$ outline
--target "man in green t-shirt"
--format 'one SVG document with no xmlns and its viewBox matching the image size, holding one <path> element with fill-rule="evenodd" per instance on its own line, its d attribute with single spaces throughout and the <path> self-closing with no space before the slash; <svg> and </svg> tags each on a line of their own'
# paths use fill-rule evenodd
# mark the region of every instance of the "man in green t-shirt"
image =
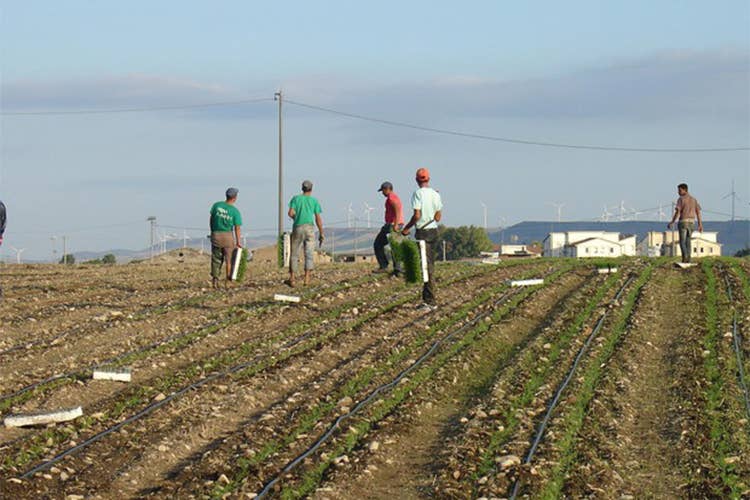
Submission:
<svg viewBox="0 0 750 500">
<path fill-rule="evenodd" d="M 302 193 L 293 197 L 290 201 L 288 215 L 294 220 L 291 238 L 290 273 L 290 277 L 287 283 L 290 287 L 295 287 L 295 273 L 297 273 L 300 248 L 304 246 L 305 266 L 304 285 L 310 284 L 311 272 L 314 267 L 314 228 L 313 224 L 317 225 L 319 233 L 318 242 L 322 246 L 324 239 L 324 234 L 321 215 L 322 209 L 317 199 L 312 196 L 313 183 L 306 179 L 302 184 Z"/>
<path fill-rule="evenodd" d="M 226 190 L 226 201 L 220 201 L 213 204 L 210 211 L 210 224 L 212 248 L 211 263 L 211 272 L 213 288 L 218 288 L 222 263 L 226 261 L 226 274 L 227 280 L 231 280 L 231 253 L 236 248 L 241 248 L 241 237 L 240 228 L 242 224 L 242 218 L 240 212 L 235 206 L 238 194 L 238 188 L 231 187 Z"/>
</svg>

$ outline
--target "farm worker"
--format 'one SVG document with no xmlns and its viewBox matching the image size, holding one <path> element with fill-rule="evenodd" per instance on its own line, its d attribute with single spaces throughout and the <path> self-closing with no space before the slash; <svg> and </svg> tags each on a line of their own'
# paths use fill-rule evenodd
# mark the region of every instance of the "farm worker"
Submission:
<svg viewBox="0 0 750 500">
<path fill-rule="evenodd" d="M 422 295 L 423 303 L 418 308 L 425 310 L 436 309 L 436 291 L 434 271 L 434 261 L 435 247 L 438 237 L 438 223 L 441 219 L 443 206 L 440 194 L 430 186 L 430 174 L 427 168 L 419 168 L 416 172 L 416 182 L 419 187 L 413 194 L 411 198 L 411 206 L 413 210 L 413 215 L 402 231 L 402 235 L 408 235 L 411 227 L 416 226 L 416 240 L 425 240 L 427 261 L 428 281 L 424 283 Z"/>
<path fill-rule="evenodd" d="M 238 195 L 238 188 L 231 187 L 226 190 L 226 200 L 214 203 L 210 211 L 210 224 L 212 249 L 211 262 L 211 272 L 213 288 L 218 288 L 222 263 L 226 261 L 226 279 L 231 280 L 231 259 L 232 251 L 236 248 L 241 248 L 241 233 L 242 217 L 235 205 Z"/>
<path fill-rule="evenodd" d="M 0 245 L 2 245 L 4 232 L 6 227 L 6 208 L 3 202 L 0 200 Z M 0 288 L 0 299 L 2 296 L 2 288 Z"/>
<path fill-rule="evenodd" d="M 321 247 L 324 240 L 323 224 L 321 215 L 322 211 L 320 204 L 316 198 L 312 196 L 313 183 L 306 179 L 302 184 L 302 193 L 295 196 L 290 200 L 288 215 L 293 221 L 293 229 L 291 237 L 290 273 L 287 283 L 290 287 L 295 287 L 295 275 L 298 271 L 298 262 L 301 249 L 304 245 L 304 284 L 309 285 L 311 277 L 311 273 L 314 268 L 314 223 L 319 231 L 318 242 Z"/>
<path fill-rule="evenodd" d="M 382 193 L 385 198 L 385 224 L 383 225 L 374 242 L 374 250 L 379 266 L 375 273 L 388 273 L 388 259 L 385 250 L 385 248 L 388 243 L 388 236 L 393 231 L 400 231 L 404 224 L 402 205 L 401 200 L 393 190 L 393 184 L 387 181 L 382 183 L 378 191 Z M 400 262 L 394 260 L 394 276 L 398 276 L 402 271 Z"/>
<path fill-rule="evenodd" d="M 695 226 L 696 219 L 698 223 L 698 230 L 703 233 L 703 227 L 701 213 L 701 206 L 693 196 L 688 193 L 688 185 L 684 183 L 678 184 L 678 191 L 679 197 L 675 205 L 675 211 L 671 220 L 667 227 L 671 230 L 674 225 L 674 222 L 679 219 L 678 225 L 679 237 L 679 242 L 682 258 L 682 262 L 689 263 L 691 259 L 692 247 L 692 236 Z"/>
</svg>

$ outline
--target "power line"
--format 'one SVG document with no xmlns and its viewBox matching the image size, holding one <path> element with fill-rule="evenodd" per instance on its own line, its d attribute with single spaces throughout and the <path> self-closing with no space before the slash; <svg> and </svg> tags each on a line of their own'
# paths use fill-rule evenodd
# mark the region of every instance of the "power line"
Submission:
<svg viewBox="0 0 750 500">
<path fill-rule="evenodd" d="M 173 110 L 183 110 L 213 107 L 233 106 L 263 102 L 274 100 L 271 98 L 255 98 L 252 99 L 206 103 L 187 105 L 161 106 L 156 106 L 129 108 L 97 109 L 65 110 L 16 111 L 12 112 L 1 111 L 0 115 L 7 116 L 24 116 L 47 115 L 77 115 L 98 114 L 147 112 Z"/>
<path fill-rule="evenodd" d="M 285 98 L 285 102 L 296 106 L 370 122 L 440 134 L 492 141 L 534 146 L 571 149 L 628 152 L 663 153 L 698 153 L 719 152 L 750 151 L 750 146 L 692 148 L 654 148 L 589 145 L 558 143 L 503 137 L 485 135 L 430 127 L 409 123 L 383 119 L 347 112 L 305 103 Z"/>
</svg>

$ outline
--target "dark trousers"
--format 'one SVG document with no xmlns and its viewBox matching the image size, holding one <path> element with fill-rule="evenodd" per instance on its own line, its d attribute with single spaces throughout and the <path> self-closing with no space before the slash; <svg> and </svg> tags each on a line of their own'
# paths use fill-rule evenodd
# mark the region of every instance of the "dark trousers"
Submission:
<svg viewBox="0 0 750 500">
<path fill-rule="evenodd" d="M 425 240 L 426 248 L 428 276 L 428 281 L 424 283 L 422 297 L 424 302 L 428 304 L 435 304 L 436 300 L 436 288 L 434 272 L 435 248 L 438 238 L 438 229 L 422 229 L 416 231 L 416 240 Z"/>
<path fill-rule="evenodd" d="M 388 257 L 384 248 L 389 244 L 388 236 L 392 230 L 392 224 L 385 224 L 381 229 L 374 241 L 374 250 L 376 258 L 381 269 L 387 269 L 389 264 Z M 394 263 L 394 272 L 402 272 L 402 268 L 401 263 L 393 259 Z"/>
</svg>

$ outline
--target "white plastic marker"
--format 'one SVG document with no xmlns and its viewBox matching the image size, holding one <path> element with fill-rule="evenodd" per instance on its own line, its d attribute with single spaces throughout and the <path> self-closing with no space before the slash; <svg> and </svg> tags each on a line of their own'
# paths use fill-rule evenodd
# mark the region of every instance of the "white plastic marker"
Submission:
<svg viewBox="0 0 750 500">
<path fill-rule="evenodd" d="M 482 264 L 494 264 L 496 265 L 501 263 L 499 262 L 501 262 L 499 258 L 495 258 L 491 257 L 490 258 L 486 258 L 481 261 Z"/>
<path fill-rule="evenodd" d="M 420 256 L 422 272 L 423 282 L 426 283 L 429 281 L 428 268 L 427 264 L 426 243 L 424 240 L 418 240 L 420 251 Z"/>
<path fill-rule="evenodd" d="M 100 368 L 94 369 L 92 378 L 95 380 L 104 380 L 126 382 L 131 382 L 131 368 L 127 367 L 125 368 Z"/>
<path fill-rule="evenodd" d="M 514 287 L 529 286 L 540 285 L 544 283 L 544 279 L 527 279 L 525 280 L 519 280 L 511 281 L 511 286 Z"/>
<path fill-rule="evenodd" d="M 41 412 L 25 414 L 12 415 L 5 418 L 3 423 L 7 427 L 20 427 L 36 425 L 43 425 L 60 422 L 64 422 L 72 420 L 83 415 L 82 408 L 79 406 L 74 408 L 65 409 L 49 412 Z"/>
<path fill-rule="evenodd" d="M 231 258 L 231 280 L 236 281 L 238 276 L 240 265 L 242 259 L 243 253 L 241 248 L 234 248 Z"/>
<path fill-rule="evenodd" d="M 609 268 L 599 268 L 598 270 L 598 274 L 604 274 L 617 273 L 618 269 L 617 267 L 613 267 Z"/>
<path fill-rule="evenodd" d="M 274 296 L 274 300 L 277 301 L 299 303 L 301 299 L 300 298 L 299 296 L 293 296 L 281 294 L 275 294 Z"/>
<path fill-rule="evenodd" d="M 287 268 L 290 266 L 291 252 L 291 237 L 290 233 L 286 232 L 283 235 L 283 250 L 282 248 L 283 253 L 284 267 Z"/>
<path fill-rule="evenodd" d="M 683 269 L 687 269 L 692 267 L 697 266 L 697 263 L 691 263 L 675 262 L 676 266 L 681 268 Z"/>
</svg>

